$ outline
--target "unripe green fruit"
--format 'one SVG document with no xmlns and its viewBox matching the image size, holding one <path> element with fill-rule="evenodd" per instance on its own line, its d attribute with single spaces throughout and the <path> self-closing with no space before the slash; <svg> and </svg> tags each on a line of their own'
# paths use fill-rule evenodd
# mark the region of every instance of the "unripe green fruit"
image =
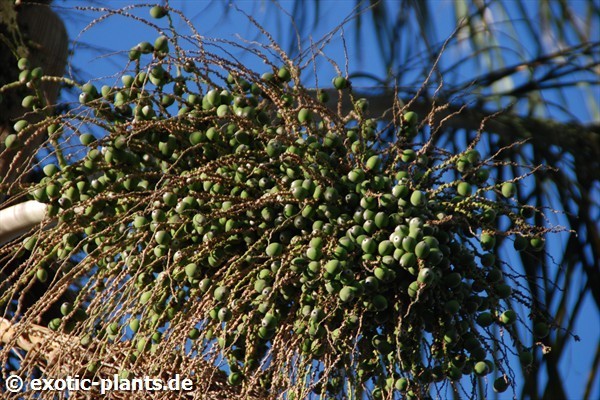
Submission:
<svg viewBox="0 0 600 400">
<path fill-rule="evenodd" d="M 230 114 L 230 110 L 229 105 L 225 104 L 220 104 L 222 105 L 218 106 L 216 113 L 218 117 L 222 118 L 225 117 Z"/>
<path fill-rule="evenodd" d="M 91 374 L 95 374 L 98 370 L 100 368 L 101 364 L 99 361 L 92 361 L 87 365 L 86 370 Z"/>
<path fill-rule="evenodd" d="M 18 133 L 19 132 L 23 130 L 29 125 L 28 121 L 21 119 L 23 120 L 18 120 L 13 126 L 14 131 Z"/>
<path fill-rule="evenodd" d="M 462 157 L 458 159 L 456 163 L 456 168 L 458 171 L 463 173 L 468 171 L 471 167 L 472 166 L 471 164 L 466 157 Z"/>
<path fill-rule="evenodd" d="M 430 248 L 429 244 L 425 241 L 420 241 L 415 247 L 415 252 L 416 256 L 420 259 L 426 259 L 429 255 L 431 249 Z"/>
<path fill-rule="evenodd" d="M 401 243 L 402 245 L 402 249 L 406 251 L 407 252 L 413 252 L 415 251 L 417 242 L 416 239 L 410 236 L 407 236 L 402 239 Z"/>
<path fill-rule="evenodd" d="M 61 305 L 60 310 L 62 315 L 65 316 L 69 315 L 73 310 L 73 306 L 72 304 L 68 302 L 65 302 Z"/>
<path fill-rule="evenodd" d="M 106 331 L 109 335 L 116 335 L 119 331 L 119 327 L 118 323 L 114 322 L 107 326 Z"/>
<path fill-rule="evenodd" d="M 472 187 L 469 183 L 465 182 L 460 182 L 457 187 L 457 191 L 459 195 L 464 196 L 470 196 L 472 193 Z"/>
<path fill-rule="evenodd" d="M 83 133 L 85 134 L 80 135 L 79 139 L 81 144 L 85 146 L 88 146 L 92 144 L 96 140 L 94 136 L 92 134 L 88 133 Z"/>
<path fill-rule="evenodd" d="M 378 251 L 379 255 L 383 256 L 387 256 L 392 254 L 394 250 L 394 247 L 390 240 L 384 240 L 379 243 L 378 247 Z"/>
<path fill-rule="evenodd" d="M 489 169 L 483 168 L 479 168 L 476 172 L 476 182 L 481 185 L 482 184 L 486 182 L 489 177 L 490 173 Z"/>
<path fill-rule="evenodd" d="M 454 366 L 450 366 L 447 372 L 447 374 L 448 378 L 452 381 L 456 381 L 462 378 L 462 373 L 460 369 Z"/>
<path fill-rule="evenodd" d="M 133 225 L 134 227 L 138 229 L 139 229 L 143 227 L 148 224 L 148 220 L 144 217 L 142 216 L 137 216 L 134 218 Z"/>
<path fill-rule="evenodd" d="M 311 321 L 315 322 L 319 322 L 325 317 L 325 313 L 322 308 L 318 307 L 314 307 L 316 308 L 313 308 L 310 314 L 310 317 Z"/>
<path fill-rule="evenodd" d="M 46 269 L 42 268 L 38 268 L 36 271 L 36 277 L 39 281 L 43 283 L 47 281 L 48 277 L 48 273 Z"/>
<path fill-rule="evenodd" d="M 329 274 L 334 275 L 338 274 L 341 270 L 342 266 L 340 261 L 338 260 L 329 260 L 325 265 L 325 269 Z"/>
<path fill-rule="evenodd" d="M 387 282 L 392 273 L 388 267 L 383 266 L 381 267 L 376 267 L 373 272 L 375 276 L 378 280 L 383 282 Z"/>
<path fill-rule="evenodd" d="M 284 149 L 280 142 L 274 139 L 273 139 L 268 142 L 266 149 L 267 155 L 270 157 L 275 157 L 279 155 L 283 152 Z"/>
<path fill-rule="evenodd" d="M 325 200 L 329 203 L 335 203 L 339 199 L 339 195 L 338 191 L 334 188 L 333 187 L 329 187 L 327 188 L 326 188 L 323 196 Z"/>
<path fill-rule="evenodd" d="M 417 156 L 415 151 L 411 149 L 404 149 L 401 156 L 401 160 L 404 162 L 411 162 L 415 161 Z"/>
<path fill-rule="evenodd" d="M 171 192 L 165 192 L 162 197 L 164 204 L 170 207 L 175 207 L 177 203 L 177 195 Z"/>
<path fill-rule="evenodd" d="M 512 288 L 509 285 L 502 283 L 495 285 L 495 291 L 498 297 L 502 299 L 505 299 L 511 296 L 512 292 Z"/>
<path fill-rule="evenodd" d="M 143 352 L 144 352 L 150 348 L 150 343 L 147 339 L 143 338 L 141 338 L 137 341 L 136 348 L 140 353 Z"/>
<path fill-rule="evenodd" d="M 493 386 L 493 390 L 498 393 L 500 393 L 504 392 L 508 389 L 509 385 L 509 383 L 507 379 L 503 377 L 502 377 L 495 379 Z"/>
<path fill-rule="evenodd" d="M 215 300 L 220 301 L 222 301 L 221 302 L 226 300 L 229 294 L 229 289 L 224 286 L 220 286 L 215 289 L 213 293 Z"/>
<path fill-rule="evenodd" d="M 515 250 L 520 252 L 526 249 L 528 245 L 528 240 L 524 236 L 518 235 L 517 235 L 514 240 L 513 245 Z"/>
<path fill-rule="evenodd" d="M 480 238 L 480 242 L 483 249 L 486 250 L 490 250 L 494 248 L 496 242 L 495 238 L 492 234 L 488 233 L 483 233 Z"/>
<path fill-rule="evenodd" d="M 416 126 L 418 123 L 418 114 L 412 111 L 407 111 L 403 116 L 404 121 L 410 126 Z"/>
<path fill-rule="evenodd" d="M 146 41 L 142 42 L 139 42 L 137 46 L 143 54 L 149 54 L 153 52 L 154 50 L 153 45 Z"/>
<path fill-rule="evenodd" d="M 381 164 L 381 160 L 380 156 L 376 155 L 373 155 L 367 160 L 366 165 L 366 169 L 370 171 L 371 170 L 375 170 L 379 168 Z"/>
<path fill-rule="evenodd" d="M 339 295 L 340 299 L 344 302 L 348 302 L 352 301 L 355 297 L 357 292 L 357 288 L 350 286 L 345 286 L 340 290 Z"/>
<path fill-rule="evenodd" d="M 73 247 L 79 242 L 79 238 L 78 235 L 71 233 L 65 233 L 62 238 L 62 242 L 67 246 Z"/>
<path fill-rule="evenodd" d="M 506 198 L 510 198 L 513 197 L 516 193 L 516 186 L 514 183 L 510 182 L 504 182 L 501 188 L 502 195 Z"/>
<path fill-rule="evenodd" d="M 378 229 L 379 228 L 384 228 L 388 226 L 389 224 L 389 215 L 384 212 L 380 212 L 375 215 L 374 222 Z"/>
<path fill-rule="evenodd" d="M 274 74 L 269 72 L 266 72 L 261 75 L 261 80 L 266 82 L 270 82 L 273 81 L 274 77 Z"/>
<path fill-rule="evenodd" d="M 58 167 L 54 164 L 49 164 L 45 166 L 44 165 L 43 171 L 46 176 L 50 177 L 54 175 L 59 171 Z"/>
<path fill-rule="evenodd" d="M 320 90 L 319 90 L 317 94 L 317 97 L 320 102 L 325 103 L 329 101 L 329 95 L 327 92 Z"/>
<path fill-rule="evenodd" d="M 534 324 L 533 331 L 534 336 L 539 339 L 545 338 L 549 333 L 549 329 L 548 325 L 544 322 L 538 322 Z"/>
<path fill-rule="evenodd" d="M 154 237 L 156 242 L 160 245 L 168 245 L 171 241 L 172 238 L 170 233 L 166 231 L 162 230 L 160 230 L 155 233 Z"/>
<path fill-rule="evenodd" d="M 333 87 L 339 90 L 340 90 L 344 89 L 348 87 L 349 83 L 347 79 L 341 76 L 337 76 L 332 79 L 332 83 Z"/>
<path fill-rule="evenodd" d="M 379 287 L 379 282 L 377 278 L 373 276 L 370 276 L 365 279 L 363 283 L 364 289 L 368 292 L 376 292 Z"/>
<path fill-rule="evenodd" d="M 270 257 L 276 257 L 282 254 L 283 252 L 283 246 L 279 243 L 276 242 L 269 244 L 266 249 L 266 254 Z"/>
<path fill-rule="evenodd" d="M 237 386 L 241 384 L 244 378 L 243 374 L 240 372 L 232 372 L 228 377 L 227 381 L 229 385 L 233 386 Z"/>
<path fill-rule="evenodd" d="M 20 146 L 20 142 L 16 134 L 10 134 L 6 136 L 5 141 L 4 143 L 7 149 L 15 149 L 19 147 Z"/>
<path fill-rule="evenodd" d="M 273 314 L 269 313 L 266 313 L 261 322 L 261 326 L 269 330 L 271 330 L 275 328 L 277 324 L 277 319 Z"/>
<path fill-rule="evenodd" d="M 364 114 L 367 110 L 369 106 L 369 103 L 367 99 L 365 98 L 359 98 L 355 103 L 355 109 L 360 112 Z"/>
<path fill-rule="evenodd" d="M 517 320 L 517 313 L 513 310 L 505 310 L 500 316 L 500 320 L 503 324 L 507 325 L 511 325 L 515 323 Z"/>
<path fill-rule="evenodd" d="M 417 281 L 426 285 L 430 283 L 431 283 L 434 278 L 435 274 L 431 268 L 424 268 L 419 271 L 419 273 L 417 279 Z"/>
<path fill-rule="evenodd" d="M 219 135 L 220 135 L 218 131 L 215 127 L 212 127 L 208 129 L 207 130 L 205 134 L 205 135 L 208 140 L 212 142 L 216 141 L 219 139 Z M 224 105 L 226 108 L 227 106 L 228 105 Z M 219 106 L 219 108 L 223 106 L 222 104 L 222 106 Z"/>
<path fill-rule="evenodd" d="M 165 94 L 163 94 L 161 98 L 161 105 L 165 107 L 166 108 L 172 105 L 175 101 L 175 97 L 171 95 Z"/>
<path fill-rule="evenodd" d="M 20 60 L 19 58 L 17 65 L 19 70 L 21 70 L 21 71 L 30 69 L 31 66 L 29 60 L 26 58 L 21 58 Z"/>
<path fill-rule="evenodd" d="M 488 365 L 485 361 L 480 361 L 475 364 L 473 369 L 474 369 L 475 374 L 479 376 L 484 376 L 490 373 L 490 369 Z"/>
<path fill-rule="evenodd" d="M 127 93 L 122 91 L 119 91 L 115 93 L 115 100 L 114 102 L 115 106 L 121 106 L 125 104 L 129 99 Z M 124 75 L 120 78 L 122 83 L 125 88 L 131 88 L 135 80 L 134 76 L 128 75 Z"/>
<path fill-rule="evenodd" d="M 39 80 L 43 75 L 43 71 L 41 67 L 35 67 L 31 72 L 31 78 L 34 80 Z"/>
<path fill-rule="evenodd" d="M 89 93 L 83 92 L 79 94 L 79 102 L 82 104 L 86 104 L 92 100 L 93 100 L 93 98 Z"/>
<path fill-rule="evenodd" d="M 303 108 L 298 112 L 298 120 L 300 123 L 304 123 L 308 122 L 312 120 L 312 114 L 310 110 Z"/>
<path fill-rule="evenodd" d="M 399 184 L 399 185 L 394 186 L 392 190 L 392 195 L 398 199 L 405 199 L 408 195 L 410 191 L 408 186 Z"/>
<path fill-rule="evenodd" d="M 32 251 L 37 243 L 37 237 L 33 236 L 29 236 L 23 240 L 23 247 L 28 251 Z"/>
<path fill-rule="evenodd" d="M 451 315 L 457 314 L 460 309 L 460 303 L 456 300 L 449 300 L 444 304 L 444 308 L 447 313 Z"/>
<path fill-rule="evenodd" d="M 308 249 L 306 253 L 307 256 L 311 261 L 320 260 L 322 256 L 322 252 L 320 249 L 311 247 L 311 248 Z"/>
<path fill-rule="evenodd" d="M 207 293 L 212 283 L 211 279 L 209 278 L 205 278 L 201 280 L 199 284 L 199 288 L 202 293 Z"/>
<path fill-rule="evenodd" d="M 485 267 L 490 267 L 494 265 L 495 261 L 495 255 L 492 253 L 486 253 L 481 256 L 481 265 Z"/>
<path fill-rule="evenodd" d="M 232 315 L 232 312 L 226 307 L 221 307 L 223 308 L 219 309 L 217 316 L 218 316 L 219 321 L 223 322 L 227 322 L 231 319 Z"/>
<path fill-rule="evenodd" d="M 365 172 L 361 169 L 354 169 L 348 173 L 348 179 L 353 183 L 358 183 L 363 181 L 365 177 Z"/>
<path fill-rule="evenodd" d="M 388 303 L 387 298 L 380 294 L 376 294 L 378 295 L 373 296 L 372 303 L 374 307 L 377 311 L 383 311 L 387 309 L 388 307 Z"/>
<path fill-rule="evenodd" d="M 166 36 L 162 35 L 155 39 L 154 46 L 155 51 L 160 52 L 166 53 L 169 51 L 168 44 L 168 39 Z M 151 74 L 157 77 L 161 78 L 164 74 L 165 71 L 160 67 L 154 67 L 156 68 L 152 70 Z"/>
<path fill-rule="evenodd" d="M 494 268 L 489 270 L 488 274 L 486 276 L 486 281 L 489 283 L 496 283 L 500 282 L 503 278 L 503 272 L 498 268 Z"/>
<path fill-rule="evenodd" d="M 164 7 L 160 6 L 155 6 L 151 8 L 149 12 L 152 18 L 158 19 L 162 18 L 168 14 L 168 10 Z"/>
<path fill-rule="evenodd" d="M 61 318 L 54 318 L 49 322 L 48 326 L 51 330 L 56 331 L 58 330 L 62 321 Z"/>
<path fill-rule="evenodd" d="M 419 282 L 418 281 L 414 281 L 409 285 L 408 290 L 407 290 L 410 297 L 413 298 L 417 295 L 420 288 L 421 287 Z"/>
<path fill-rule="evenodd" d="M 361 243 L 361 248 L 365 254 L 374 254 L 377 249 L 377 244 L 372 238 L 366 237 Z"/>
<path fill-rule="evenodd" d="M 144 305 L 145 304 L 149 301 L 152 295 L 152 291 L 150 290 L 143 292 L 140 296 L 140 304 Z"/>
<path fill-rule="evenodd" d="M 98 92 L 96 88 L 93 84 L 88 82 L 89 83 L 84 84 L 82 88 L 82 92 L 85 93 L 89 94 L 91 98 L 95 98 L 98 96 Z"/>
<path fill-rule="evenodd" d="M 520 215 L 524 218 L 528 219 L 533 217 L 534 216 L 536 212 L 534 208 L 530 206 L 523 206 L 520 210 Z"/>
<path fill-rule="evenodd" d="M 534 251 L 540 251 L 544 248 L 545 244 L 545 242 L 544 238 L 540 237 L 533 237 L 529 242 L 529 243 Z"/>
<path fill-rule="evenodd" d="M 267 281 L 264 279 L 257 279 L 254 284 L 254 290 L 258 293 L 262 293 L 265 288 L 269 285 Z"/>
<path fill-rule="evenodd" d="M 133 318 L 129 323 L 129 328 L 135 333 L 139 330 L 140 324 L 140 320 L 136 318 Z"/>
<path fill-rule="evenodd" d="M 519 358 L 522 365 L 527 366 L 531 365 L 533 361 L 533 355 L 531 352 L 525 351 L 523 351 L 519 353 Z"/>
<path fill-rule="evenodd" d="M 135 46 L 131 48 L 128 53 L 128 56 L 131 61 L 138 60 L 141 56 L 141 52 L 138 46 Z"/>
<path fill-rule="evenodd" d="M 403 392 L 407 390 L 409 386 L 409 380 L 406 378 L 403 377 L 396 380 L 394 385 L 395 389 L 400 391 Z"/>
<path fill-rule="evenodd" d="M 216 107 L 220 105 L 221 105 L 221 96 L 219 91 L 215 89 L 211 89 L 213 90 L 208 91 L 205 97 L 207 101 L 211 106 Z"/>
<path fill-rule="evenodd" d="M 192 328 L 188 333 L 188 338 L 192 339 L 190 340 L 195 340 L 199 338 L 200 336 L 200 331 L 196 328 Z"/>
<path fill-rule="evenodd" d="M 23 108 L 31 108 L 37 104 L 38 102 L 38 100 L 36 96 L 32 95 L 27 95 L 29 96 L 24 97 L 21 104 Z"/>
<path fill-rule="evenodd" d="M 188 277 L 192 278 L 196 277 L 198 270 L 198 265 L 195 263 L 190 263 L 186 265 L 185 269 L 185 273 Z"/>
<path fill-rule="evenodd" d="M 445 276 L 443 280 L 446 287 L 451 288 L 455 288 L 459 286 L 462 280 L 462 277 L 460 273 L 456 272 L 453 272 Z"/>
<path fill-rule="evenodd" d="M 416 190 L 411 194 L 410 201 L 411 204 L 416 207 L 422 206 L 426 203 L 426 198 L 425 193 L 419 190 Z"/>
<path fill-rule="evenodd" d="M 468 151 L 465 154 L 470 163 L 474 165 L 478 164 L 481 160 L 481 155 L 478 150 L 473 149 Z"/>
<path fill-rule="evenodd" d="M 476 320 L 477 324 L 483 327 L 487 327 L 491 325 L 493 323 L 494 319 L 491 313 L 487 312 L 485 312 L 478 315 Z"/>
<path fill-rule="evenodd" d="M 404 254 L 403 254 L 400 259 L 400 264 L 403 268 L 408 269 L 414 267 L 417 263 L 417 259 L 414 253 L 408 252 Z"/>
<path fill-rule="evenodd" d="M 165 222 L 167 218 L 166 215 L 166 213 L 161 209 L 157 209 L 153 211 L 152 212 L 151 216 L 153 221 L 158 222 Z"/>
<path fill-rule="evenodd" d="M 291 80 L 291 74 L 288 68 L 286 67 L 281 67 L 278 72 L 277 74 L 280 79 L 285 82 L 287 82 Z"/>
</svg>

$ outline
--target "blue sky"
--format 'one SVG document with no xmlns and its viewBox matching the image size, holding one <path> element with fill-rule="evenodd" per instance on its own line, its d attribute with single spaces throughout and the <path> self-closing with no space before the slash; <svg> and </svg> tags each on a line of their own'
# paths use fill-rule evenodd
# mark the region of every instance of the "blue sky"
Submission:
<svg viewBox="0 0 600 400">
<path fill-rule="evenodd" d="M 74 55 L 70 61 L 76 77 L 86 80 L 96 77 L 104 77 L 98 84 L 114 83 L 130 48 L 142 40 L 153 42 L 157 35 L 154 30 L 132 20 L 119 17 L 113 17 L 99 23 L 83 34 L 79 33 L 98 13 L 74 10 L 74 6 L 99 5 L 99 1 L 66 0 L 56 2 L 58 13 L 64 16 L 70 38 L 77 40 Z M 231 7 L 228 11 L 225 2 L 193 1 L 170 1 L 171 6 L 182 10 L 202 35 L 236 41 L 238 37 L 265 43 L 265 38 L 249 24 L 245 16 Z M 581 337 L 582 342 L 570 344 L 564 358 L 562 367 L 569 381 L 569 387 L 574 400 L 582 396 L 589 366 L 594 354 L 589 350 L 597 346 L 600 319 L 593 301 L 588 296 L 574 332 Z M 344 30 L 333 37 L 325 49 L 325 54 L 345 69 L 345 46 L 350 65 L 349 72 L 366 71 L 377 76 L 385 75 L 384 67 L 380 61 L 376 38 L 370 29 L 364 29 L 360 49 L 354 45 L 353 25 L 349 24 Z M 291 33 L 292 20 L 270 2 L 264 1 L 245 1 L 237 3 L 239 7 L 251 15 L 287 47 Z M 323 18 L 315 30 L 312 25 L 312 17 L 308 18 L 307 26 L 310 33 L 305 39 L 319 40 L 352 12 L 353 1 L 322 1 Z M 445 37 L 453 31 L 454 25 L 450 17 L 454 6 L 452 1 L 438 1 L 436 9 L 435 28 L 439 37 Z M 570 97 L 571 109 L 582 122 L 591 122 L 595 118 L 586 107 L 585 96 L 574 91 Z M 316 69 L 319 84 L 326 87 L 336 72 L 327 62 L 320 61 Z M 471 63 L 467 63 L 452 73 L 452 79 L 468 81 L 478 66 Z M 453 46 L 449 51 L 449 60 L 455 60 L 465 56 L 470 49 L 464 47 Z M 268 69 L 254 58 L 243 56 L 242 51 L 238 54 L 260 73 Z M 102 2 L 116 8 L 143 3 L 128 1 Z M 561 237 L 551 242 L 551 251 L 559 255 L 563 246 Z M 307 86 L 315 83 L 310 68 L 305 75 Z M 148 16 L 146 7 L 131 11 L 137 15 Z M 281 2 L 281 7 L 291 13 L 292 2 Z M 517 84 L 525 76 L 517 76 L 513 82 L 505 81 L 501 85 Z M 506 47 L 519 38 L 505 36 Z M 369 81 L 360 80 L 357 86 L 370 85 Z M 512 263 L 511 253 L 506 251 L 506 261 Z M 515 61 L 530 54 L 515 54 Z M 189 29 L 182 25 L 175 27 L 189 33 Z M 597 383 L 595 392 L 600 398 L 600 387 Z M 561 217 L 557 216 L 553 223 L 561 224 Z M 303 49 L 309 48 L 309 42 L 304 42 Z M 156 23 L 164 27 L 165 21 L 161 20 Z M 111 52 L 115 52 L 109 58 L 103 55 Z M 578 1 L 573 1 L 574 7 L 578 9 Z M 568 119 L 565 115 L 559 115 L 559 119 Z"/>
</svg>

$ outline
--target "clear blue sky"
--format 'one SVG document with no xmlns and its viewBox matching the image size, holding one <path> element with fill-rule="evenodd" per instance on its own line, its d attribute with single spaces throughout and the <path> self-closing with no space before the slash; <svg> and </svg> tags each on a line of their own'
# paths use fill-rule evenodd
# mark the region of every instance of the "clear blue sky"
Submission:
<svg viewBox="0 0 600 400">
<path fill-rule="evenodd" d="M 118 79 L 113 75 L 120 71 L 128 49 L 142 40 L 153 42 L 157 35 L 155 31 L 131 20 L 120 17 L 109 18 L 80 36 L 80 32 L 98 13 L 72 10 L 76 6 L 108 4 L 112 7 L 123 7 L 130 4 L 141 4 L 141 2 L 125 1 L 96 2 L 79 0 L 56 1 L 57 10 L 65 19 L 70 38 L 79 42 L 71 61 L 72 66 L 78 77 L 85 80 L 97 77 L 105 77 L 102 83 L 113 83 Z M 249 24 L 245 16 L 233 9 L 226 12 L 225 2 L 193 1 L 170 1 L 171 6 L 182 10 L 202 35 L 234 40 L 239 36 L 249 40 L 266 41 L 259 32 Z M 581 398 L 587 378 L 588 369 L 594 354 L 590 350 L 596 348 L 600 329 L 600 318 L 592 299 L 588 296 L 574 332 L 581 337 L 582 342 L 569 344 L 562 365 L 568 379 L 568 386 L 573 399 Z M 351 61 L 350 72 L 367 71 L 377 76 L 383 76 L 385 72 L 377 50 L 376 39 L 371 30 L 365 28 L 361 48 L 355 48 L 353 26 L 349 24 L 344 31 L 348 57 Z M 290 36 L 291 19 L 276 8 L 270 1 L 243 1 L 238 6 L 250 14 L 287 47 Z M 321 1 L 324 18 L 315 30 L 311 24 L 313 18 L 308 18 L 310 37 L 317 40 L 334 28 L 347 16 L 351 14 L 354 1 Z M 436 10 L 436 28 L 439 38 L 450 34 L 454 27 L 450 17 L 453 6 L 452 1 L 439 1 Z M 344 43 L 339 32 L 326 47 L 325 53 L 343 68 L 345 64 Z M 585 98 L 578 93 L 573 93 L 571 108 L 583 122 L 594 119 L 585 105 Z M 325 63 L 318 64 L 317 76 L 321 85 L 327 85 L 335 71 Z M 468 80 L 473 74 L 474 65 L 467 64 L 453 73 L 454 79 Z M 558 240 L 551 241 L 550 253 L 561 254 L 564 235 Z M 267 67 L 248 57 L 248 65 L 262 73 Z M 449 54 L 449 60 L 455 60 L 464 56 L 457 45 Z M 292 2 L 281 2 L 282 8 L 291 12 Z M 135 14 L 146 16 L 148 8 L 131 11 Z M 107 58 L 102 56 L 110 52 L 124 52 L 122 56 L 116 55 Z M 595 390 L 596 398 L 600 398 L 600 387 L 597 383 Z M 308 84 L 315 83 L 311 76 L 304 74 Z M 505 260 L 512 264 L 511 254 L 507 252 Z M 560 224 L 562 220 L 558 217 L 553 223 Z M 508 47 L 514 37 L 506 39 Z M 309 48 L 306 41 L 303 48 Z M 183 26 L 185 33 L 190 31 Z M 499 398 L 511 398 L 507 395 Z"/>
</svg>

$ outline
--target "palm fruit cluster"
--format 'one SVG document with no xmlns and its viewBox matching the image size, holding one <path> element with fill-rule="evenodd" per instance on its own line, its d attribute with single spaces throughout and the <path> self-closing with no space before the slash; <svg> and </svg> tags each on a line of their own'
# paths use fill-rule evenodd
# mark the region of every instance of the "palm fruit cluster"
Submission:
<svg viewBox="0 0 600 400">
<path fill-rule="evenodd" d="M 278 395 L 302 398 L 312 393 L 327 396 L 353 393 L 375 398 L 423 398 L 435 384 L 496 373 L 495 390 L 504 391 L 512 384 L 506 359 L 496 357 L 498 346 L 531 363 L 531 350 L 512 340 L 507 346 L 494 333 L 497 328 L 510 334 L 515 325 L 524 326 L 535 318 L 534 335 L 541 338 L 549 334 L 548 320 L 534 308 L 520 315 L 510 305 L 532 308 L 527 295 L 518 290 L 493 253 L 500 240 L 509 239 L 518 251 L 542 251 L 544 230 L 529 223 L 536 210 L 513 199 L 520 180 L 501 182 L 490 176 L 497 161 L 483 158 L 473 144 L 459 154 L 450 154 L 427 141 L 423 123 L 413 111 L 401 110 L 391 125 L 368 114 L 368 101 L 354 98 L 349 79 L 340 75 L 331 81 L 339 96 L 351 98 L 355 109 L 340 114 L 327 92 L 310 91 L 300 83 L 298 67 L 292 62 L 280 64 L 260 76 L 237 62 L 206 52 L 200 57 L 173 50 L 178 37 L 159 36 L 155 41 L 137 44 L 129 53 L 132 70 L 123 74 L 119 85 L 97 87 L 91 83 L 80 86 L 80 107 L 33 125 L 18 121 L 9 148 L 34 129 L 46 129 L 58 161 L 44 166 L 44 179 L 29 191 L 32 198 L 46 203 L 59 224 L 25 238 L 21 251 L 31 252 L 29 267 L 34 279 L 47 280 L 49 270 L 67 280 L 82 282 L 77 303 L 63 305 L 63 317 L 51 321 L 51 329 L 77 332 L 85 337 L 131 342 L 131 363 L 149 353 L 155 357 L 180 347 L 191 357 L 207 354 L 225 361 L 229 384 L 247 388 L 257 384 Z M 500 217 L 510 222 L 508 230 L 497 229 Z M 166 9 L 152 10 L 160 18 L 168 14 Z"/>
</svg>

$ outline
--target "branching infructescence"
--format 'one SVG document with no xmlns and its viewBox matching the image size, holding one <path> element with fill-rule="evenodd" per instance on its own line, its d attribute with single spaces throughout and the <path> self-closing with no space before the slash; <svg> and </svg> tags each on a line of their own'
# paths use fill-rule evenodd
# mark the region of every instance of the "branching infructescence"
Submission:
<svg viewBox="0 0 600 400">
<path fill-rule="evenodd" d="M 100 373 L 113 345 L 128 356 L 115 359 L 120 370 L 159 375 L 165 358 L 182 357 L 186 361 L 163 368 L 173 374 L 193 370 L 199 380 L 211 381 L 207 358 L 226 369 L 228 383 L 243 397 L 260 387 L 271 397 L 304 398 L 311 393 L 332 396 L 390 398 L 404 392 L 407 398 L 423 398 L 449 380 L 455 390 L 462 376 L 486 376 L 498 370 L 494 388 L 501 393 L 514 382 L 506 354 L 518 354 L 524 363 L 531 359 L 531 352 L 511 334 L 499 336 L 494 328 L 510 333 L 533 318 L 535 337 L 544 338 L 552 325 L 541 304 L 533 304 L 516 283 L 520 276 L 505 274 L 492 252 L 500 235 L 512 238 L 516 251 L 543 252 L 545 233 L 555 229 L 531 224 L 536 209 L 513 200 L 522 177 L 506 182 L 493 181 L 489 172 L 503 164 L 493 158 L 483 159 L 473 144 L 458 155 L 415 140 L 424 136 L 421 120 L 414 112 L 399 109 L 392 126 L 369 114 L 367 101 L 356 98 L 354 110 L 342 116 L 322 93 L 302 87 L 298 65 L 281 53 L 282 64 L 276 65 L 256 46 L 245 49 L 270 65 L 261 76 L 222 50 L 238 44 L 200 37 L 161 36 L 152 43 L 143 42 L 128 51 L 132 70 L 123 72 L 120 85 L 97 88 L 91 83 L 81 84 L 80 107 L 29 126 L 19 120 L 5 145 L 15 149 L 36 130 L 48 130 L 48 147 L 60 162 L 43 166 L 44 178 L 36 185 L 15 187 L 5 184 L 1 190 L 13 194 L 25 193 L 49 206 L 48 226 L 0 250 L 2 259 L 28 254 L 26 263 L 0 285 L 0 304 L 12 305 L 33 281 L 54 277 L 46 296 L 14 319 L 29 323 L 68 287 L 78 287 L 77 301 L 62 305 L 63 317 L 52 320 L 48 328 L 107 345 L 87 364 L 88 374 Z M 352 97 L 351 83 L 338 75 L 331 81 L 342 97 Z M 49 367 L 58 370 L 80 355 L 64 353 Z M 153 7 L 153 18 L 181 16 L 174 10 Z M 200 46 L 185 51 L 179 43 L 193 38 Z M 33 93 L 22 102 L 37 112 Z M 53 78 L 26 75 L 21 83 Z M 511 222 L 508 230 L 499 230 L 499 218 Z M 527 314 L 511 308 L 516 302 L 523 305 Z M 0 352 L 5 359 L 10 349 L 5 347 Z"/>
</svg>

